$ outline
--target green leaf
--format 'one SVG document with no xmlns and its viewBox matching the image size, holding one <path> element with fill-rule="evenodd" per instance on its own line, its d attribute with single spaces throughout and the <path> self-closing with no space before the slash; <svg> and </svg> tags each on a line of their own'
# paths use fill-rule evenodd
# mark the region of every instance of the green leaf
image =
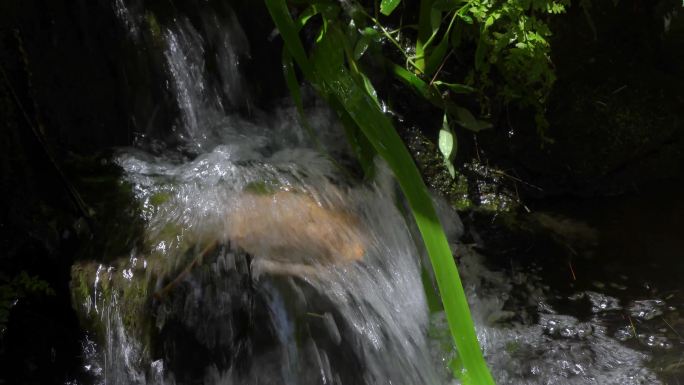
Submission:
<svg viewBox="0 0 684 385">
<path fill-rule="evenodd" d="M 371 44 L 375 41 L 379 40 L 379 32 L 372 28 L 368 27 L 363 30 L 362 35 L 357 42 L 355 46 L 353 54 L 354 60 L 359 60 L 363 55 Z"/>
<path fill-rule="evenodd" d="M 264 0 L 269 12 L 277 27 L 280 34 L 285 42 L 285 46 L 299 66 L 305 76 L 310 77 L 314 74 L 305 50 L 298 36 L 298 29 L 293 22 L 286 4 L 283 0 Z"/>
<path fill-rule="evenodd" d="M 434 38 L 438 31 L 441 23 L 441 11 L 432 8 L 433 0 L 422 0 L 420 6 L 419 12 L 418 37 L 416 42 L 415 53 L 416 58 L 415 63 L 417 71 L 423 74 L 425 67 L 426 55 L 426 51 L 430 43 Z"/>
<path fill-rule="evenodd" d="M 474 22 L 474 21 L 471 16 L 464 13 L 463 14 L 459 14 L 459 16 L 465 23 L 469 24 L 473 24 Z"/>
<path fill-rule="evenodd" d="M 399 4 L 401 0 L 382 0 L 380 8 L 380 11 L 383 15 L 388 16 L 394 11 Z"/>
<path fill-rule="evenodd" d="M 319 10 L 313 5 L 308 7 L 300 14 L 295 23 L 296 23 L 297 30 L 300 30 L 311 18 L 312 17 L 319 13 Z"/>
<path fill-rule="evenodd" d="M 487 129 L 492 127 L 491 123 L 484 121 L 479 120 L 474 117 L 470 111 L 464 108 L 460 107 L 455 108 L 456 115 L 458 119 L 458 123 L 463 127 L 474 132 L 478 132 L 482 130 Z"/>
<path fill-rule="evenodd" d="M 400 66 L 388 61 L 387 63 L 390 71 L 395 75 L 395 77 L 408 86 L 416 93 L 437 107 L 443 109 L 447 109 L 446 105 L 442 99 L 437 89 L 425 82 L 413 73 Z"/>
<path fill-rule="evenodd" d="M 430 76 L 436 71 L 441 64 L 445 57 L 447 53 L 449 46 L 449 35 L 450 34 L 446 33 L 441 41 L 429 56 L 428 60 L 426 62 L 424 71 L 425 75 Z"/>
<path fill-rule="evenodd" d="M 456 138 L 454 134 L 449 125 L 448 120 L 446 112 L 444 115 L 442 127 L 439 133 L 438 145 L 441 153 L 444 157 L 445 164 L 450 174 L 453 179 L 455 176 L 455 169 L 453 164 L 453 160 L 455 156 L 456 152 Z"/>
<path fill-rule="evenodd" d="M 455 137 L 448 123 L 448 119 L 446 113 L 443 118 L 443 122 L 442 127 L 439 133 L 439 141 L 438 139 L 439 148 L 446 160 L 452 160 L 455 154 Z"/>
<path fill-rule="evenodd" d="M 284 0 L 265 0 L 276 25 L 280 30 L 286 45 L 297 63 L 304 63 L 303 73 L 331 103 L 340 115 L 351 119 L 391 168 L 406 197 L 426 246 L 433 268 L 452 336 L 458 350 L 463 369 L 457 372 L 464 385 L 494 385 L 493 380 L 481 353 L 467 301 L 450 248 L 423 180 L 410 154 L 389 120 L 363 86 L 359 85 L 343 62 L 338 62 L 340 42 L 344 37 L 340 31 L 330 26 L 321 36 L 311 62 L 303 54 L 303 46 L 296 33 L 292 33 L 295 29 Z"/>
<path fill-rule="evenodd" d="M 367 35 L 362 35 L 360 39 L 357 42 L 354 49 L 353 56 L 355 60 L 359 60 L 363 55 L 369 46 L 370 45 L 371 37 Z"/>
<path fill-rule="evenodd" d="M 466 94 L 473 93 L 476 89 L 472 87 L 467 85 L 455 83 L 448 83 L 440 81 L 436 81 L 432 83 L 437 86 L 442 86 L 446 87 L 453 92 L 457 94 Z"/>
<path fill-rule="evenodd" d="M 372 144 L 377 152 L 388 163 L 399 183 L 409 203 L 429 254 L 442 298 L 450 329 L 465 368 L 461 375 L 462 383 L 484 385 L 493 384 L 492 378 L 483 359 L 474 329 L 468 305 L 452 254 L 426 187 L 418 170 L 403 142 L 388 119 L 379 108 L 371 96 L 355 82 L 351 74 L 345 66 L 333 66 L 329 59 L 340 44 L 330 28 L 317 47 L 313 62 L 323 92 L 335 96 Z"/>
<path fill-rule="evenodd" d="M 377 92 L 372 84 L 370 80 L 364 73 L 360 72 L 359 73 L 360 77 L 361 76 L 364 88 L 367 94 L 372 97 L 378 107 L 381 108 L 381 106 L 380 102 L 377 97 Z"/>
<path fill-rule="evenodd" d="M 375 171 L 374 159 L 376 154 L 375 150 L 366 137 L 361 131 L 347 111 L 343 107 L 336 97 L 330 96 L 328 100 L 331 106 L 337 113 L 342 123 L 345 130 L 345 135 L 360 163 L 365 177 L 368 181 L 373 178 Z"/>
<path fill-rule="evenodd" d="M 320 152 L 330 159 L 337 166 L 337 162 L 330 155 L 322 145 L 318 137 L 306 118 L 301 93 L 299 82 L 297 78 L 292 56 L 286 45 L 283 49 L 282 58 L 283 71 L 287 87 L 294 102 L 299 118 L 300 123 L 306 132 Z M 297 30 L 303 26 L 310 17 L 320 12 L 314 5 L 302 13 L 295 23 L 295 29 Z M 363 169 L 366 170 L 372 168 L 372 157 L 364 153 L 357 153 Z M 353 149 L 361 151 L 361 147 L 357 146 Z M 370 147 L 365 145 L 364 149 Z M 350 138 L 350 143 L 352 142 L 352 138 Z"/>
</svg>

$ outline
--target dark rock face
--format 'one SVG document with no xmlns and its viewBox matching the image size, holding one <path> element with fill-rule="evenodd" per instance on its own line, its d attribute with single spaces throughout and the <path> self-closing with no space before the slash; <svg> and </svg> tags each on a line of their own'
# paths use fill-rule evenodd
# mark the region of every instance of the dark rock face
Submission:
<svg viewBox="0 0 684 385">
<path fill-rule="evenodd" d="M 45 126 L 48 137 L 56 139 L 62 147 L 91 151 L 113 145 L 123 145 L 130 142 L 133 128 L 126 112 L 125 87 L 127 83 L 126 75 L 117 58 L 126 48 L 121 40 L 120 31 L 108 2 L 28 1 L 24 2 L 5 2 L 2 7 L 3 20 L 1 26 L 5 44 L 2 50 L 6 56 L 3 65 L 12 60 L 25 77 L 23 82 L 14 76 L 13 88 L 27 92 L 31 102 L 27 104 L 40 110 L 26 111 L 32 116 L 39 116 Z"/>
</svg>

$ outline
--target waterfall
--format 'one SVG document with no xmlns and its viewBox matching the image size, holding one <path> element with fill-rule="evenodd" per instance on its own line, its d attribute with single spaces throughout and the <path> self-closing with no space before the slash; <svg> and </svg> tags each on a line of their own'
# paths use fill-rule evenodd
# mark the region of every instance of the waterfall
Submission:
<svg viewBox="0 0 684 385">
<path fill-rule="evenodd" d="M 121 149 L 113 160 L 122 168 L 146 222 L 144 246 L 109 264 L 85 262 L 74 267 L 74 280 L 83 285 L 75 299 L 89 315 L 97 333 L 87 344 L 90 372 L 98 383 L 114 384 L 257 383 L 409 384 L 442 382 L 443 371 L 433 362 L 428 337 L 429 317 L 420 276 L 419 253 L 403 215 L 397 209 L 394 183 L 353 184 L 346 175 L 314 147 L 298 122 L 294 109 L 286 106 L 275 111 L 273 117 L 258 121 L 244 118 L 234 110 L 249 103 L 248 91 L 240 74 L 240 59 L 249 57 L 249 46 L 235 15 L 222 20 L 204 13 L 199 26 L 179 14 L 163 32 L 165 68 L 170 91 L 174 93 L 179 112 L 177 133 L 189 158 L 173 153 L 152 155 L 136 149 Z M 345 264 L 322 265 L 313 260 L 316 275 L 272 275 L 254 268 L 258 255 L 249 255 L 224 239 L 232 220 L 230 213 L 240 209 L 240 197 L 247 189 L 265 184 L 277 191 L 293 191 L 312 198 L 320 207 L 339 207 L 363 229 L 363 261 Z M 327 109 L 315 106 L 309 117 L 332 152 L 348 152 L 341 129 Z M 215 239 L 222 240 L 219 248 L 188 270 L 202 245 Z M 131 34 L 137 25 L 130 10 L 118 1 L 118 14 Z M 214 59 L 220 69 L 216 78 L 208 71 L 207 61 Z M 388 170 L 379 162 L 379 181 L 390 179 Z M 189 273 L 174 284 L 167 285 L 184 271 Z M 162 298 L 154 297 L 167 286 Z M 286 254 L 285 261 L 299 258 Z"/>
<path fill-rule="evenodd" d="M 315 102 L 306 112 L 327 154 L 322 154 L 298 121 L 296 110 L 286 101 L 266 113 L 255 106 L 243 72 L 250 59 L 250 44 L 236 14 L 229 10 L 220 17 L 204 5 L 193 19 L 179 13 L 159 27 L 161 69 L 179 116 L 171 130 L 180 147 L 151 153 L 138 148 L 119 149 L 112 160 L 123 170 L 122 185 L 129 187 L 145 223 L 143 240 L 124 257 L 104 256 L 75 264 L 72 270 L 72 289 L 75 305 L 90 332 L 83 344 L 85 368 L 94 384 L 347 384 L 431 384 L 458 383 L 447 371 L 448 362 L 455 356 L 442 313 L 429 313 L 421 279 L 421 249 L 386 165 L 378 160 L 376 181 L 363 183 L 354 180 L 329 158 L 351 159 L 342 130 L 331 111 Z M 473 310 L 479 338 L 498 384 L 635 384 L 659 382 L 643 363 L 649 357 L 620 344 L 599 322 L 585 322 L 559 313 L 545 302 L 547 294 L 530 271 L 514 277 L 486 269 L 477 252 L 456 242 L 461 230 L 457 214 L 442 206 L 443 222 L 452 238 Z M 363 260 L 329 265 L 304 254 L 300 243 L 280 253 L 285 263 L 305 259 L 315 273 L 274 274 L 258 267 L 271 261 L 241 248 L 227 236 L 235 224 L 235 214 L 257 209 L 243 198 L 246 190 L 272 197 L 275 191 L 297 194 L 325 210 L 352 218 L 363 243 Z M 139 2 L 115 0 L 112 7 L 131 41 L 143 45 L 140 35 L 149 14 Z M 503 306 L 512 296 L 537 309 L 538 320 L 517 325 Z M 263 233 L 265 246 L 289 244 L 284 235 L 305 231 L 295 227 L 288 232 Z"/>
</svg>

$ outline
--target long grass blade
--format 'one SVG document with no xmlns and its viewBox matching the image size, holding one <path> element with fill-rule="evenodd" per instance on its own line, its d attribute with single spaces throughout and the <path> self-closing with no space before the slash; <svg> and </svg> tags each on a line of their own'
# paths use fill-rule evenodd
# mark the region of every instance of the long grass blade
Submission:
<svg viewBox="0 0 684 385">
<path fill-rule="evenodd" d="M 368 138 L 378 152 L 389 165 L 398 181 L 409 203 L 431 260 L 451 331 L 464 368 L 460 376 L 464 384 L 494 384 L 493 380 L 482 356 L 475 332 L 467 301 L 451 251 L 425 185 L 419 172 L 408 151 L 389 120 L 377 106 L 374 100 L 355 82 L 346 67 L 333 65 L 328 59 L 337 45 L 332 38 L 328 37 L 319 42 L 313 64 L 324 91 L 336 95 L 343 106 Z"/>
</svg>

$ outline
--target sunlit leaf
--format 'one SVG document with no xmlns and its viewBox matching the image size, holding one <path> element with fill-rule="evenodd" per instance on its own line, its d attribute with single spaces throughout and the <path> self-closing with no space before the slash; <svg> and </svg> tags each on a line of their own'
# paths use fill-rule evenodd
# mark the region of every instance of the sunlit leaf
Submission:
<svg viewBox="0 0 684 385">
<path fill-rule="evenodd" d="M 353 56 L 355 60 L 359 60 L 363 55 L 369 46 L 371 41 L 371 36 L 367 35 L 362 35 L 360 39 L 357 42 L 354 48 Z"/>
<path fill-rule="evenodd" d="M 372 84 L 370 80 L 365 74 L 361 73 L 360 73 L 362 80 L 364 88 L 365 89 L 367 94 L 372 97 L 378 107 L 381 108 L 381 105 L 377 97 L 377 92 Z"/>
<path fill-rule="evenodd" d="M 401 0 L 382 0 L 380 8 L 380 12 L 384 15 L 389 16 L 396 8 L 400 3 Z"/>
<path fill-rule="evenodd" d="M 467 85 L 455 83 L 448 83 L 440 81 L 436 81 L 432 84 L 435 84 L 437 86 L 442 86 L 446 87 L 451 91 L 457 94 L 467 94 L 471 93 L 475 91 L 475 88 L 472 87 Z"/>
<path fill-rule="evenodd" d="M 429 42 L 433 40 L 437 33 L 441 24 L 441 11 L 432 8 L 433 0 L 422 0 L 420 6 L 419 13 L 418 36 L 416 43 L 415 50 L 416 59 L 415 62 L 418 72 L 424 72 L 427 52 L 426 51 L 429 45 Z"/>
<path fill-rule="evenodd" d="M 452 178 L 455 177 L 455 169 L 453 164 L 453 160 L 455 156 L 457 143 L 456 142 L 456 138 L 454 134 L 449 125 L 447 115 L 446 113 L 443 118 L 443 123 L 439 133 L 438 146 L 440 151 L 444 157 L 445 164 Z"/>
<path fill-rule="evenodd" d="M 437 107 L 445 109 L 447 108 L 444 102 L 435 87 L 431 86 L 418 77 L 418 76 L 402 67 L 390 62 L 388 62 L 389 69 L 395 76 L 398 79 L 403 83 L 407 85 L 416 93 Z"/>
<path fill-rule="evenodd" d="M 297 29 L 301 29 L 313 16 L 319 13 L 318 9 L 314 6 L 313 5 L 308 7 L 299 15 L 299 16 L 296 21 L 296 23 Z"/>
<path fill-rule="evenodd" d="M 427 61 L 426 61 L 424 73 L 429 76 L 435 73 L 444 60 L 449 48 L 449 35 L 445 33 L 445 35 L 435 49 L 431 52 Z"/>
<path fill-rule="evenodd" d="M 281 36 L 286 43 L 285 46 L 306 76 L 311 76 L 313 72 L 305 50 L 298 36 L 298 30 L 292 19 L 286 4 L 283 0 L 265 0 L 269 12 L 276 25 Z"/>
<path fill-rule="evenodd" d="M 465 23 L 469 24 L 473 24 L 474 21 L 473 21 L 472 17 L 464 13 L 463 14 L 459 14 L 459 16 Z"/>
</svg>

